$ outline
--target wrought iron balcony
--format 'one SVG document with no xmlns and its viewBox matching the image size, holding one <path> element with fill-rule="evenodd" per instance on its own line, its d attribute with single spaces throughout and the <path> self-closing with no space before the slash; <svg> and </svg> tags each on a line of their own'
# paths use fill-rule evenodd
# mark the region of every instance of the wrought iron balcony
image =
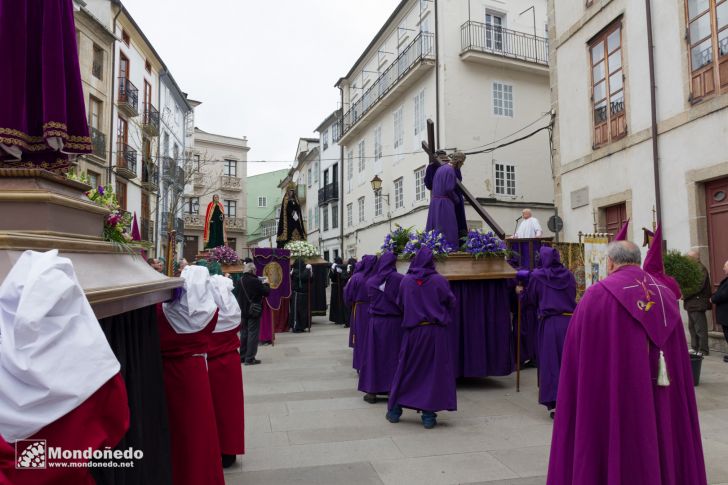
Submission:
<svg viewBox="0 0 728 485">
<path fill-rule="evenodd" d="M 93 155 L 105 159 L 107 154 L 106 149 L 106 139 L 105 134 L 95 128 L 91 128 L 91 135 L 93 150 Z"/>
<path fill-rule="evenodd" d="M 231 232 L 244 232 L 246 229 L 246 219 L 244 218 L 226 217 L 224 220 L 226 229 Z"/>
<path fill-rule="evenodd" d="M 118 108 L 128 116 L 133 118 L 139 114 L 138 107 L 138 90 L 128 78 L 124 77 L 119 77 Z"/>
<path fill-rule="evenodd" d="M 163 177 L 168 182 L 172 183 L 176 180 L 178 168 L 175 160 L 168 156 L 164 156 L 160 159 L 162 159 Z"/>
<path fill-rule="evenodd" d="M 141 236 L 142 240 L 146 241 L 150 241 L 150 242 L 154 240 L 154 221 L 149 219 L 141 218 L 141 223 L 140 228 Z"/>
<path fill-rule="evenodd" d="M 137 152 L 128 145 L 120 142 L 117 147 L 116 173 L 121 176 L 130 180 L 137 177 Z"/>
<path fill-rule="evenodd" d="M 329 202 L 338 200 L 338 184 L 335 182 L 326 185 L 318 191 L 318 201 L 319 205 L 327 204 Z"/>
<path fill-rule="evenodd" d="M 241 180 L 239 177 L 229 176 L 224 175 L 220 177 L 220 186 L 221 190 L 230 191 L 242 191 Z"/>
<path fill-rule="evenodd" d="M 473 57 L 473 54 L 493 56 L 497 58 L 505 58 L 548 67 L 548 39 L 541 37 L 496 26 L 473 21 L 467 21 L 461 27 L 461 57 L 465 60 L 488 61 L 488 58 Z"/>
<path fill-rule="evenodd" d="M 163 212 L 162 215 L 161 233 L 166 236 L 170 228 L 170 219 L 171 221 L 171 229 L 174 229 L 176 232 L 177 241 L 183 239 L 184 233 L 184 220 L 178 217 L 174 217 L 174 214 L 167 212 Z"/>
<path fill-rule="evenodd" d="M 196 213 L 185 213 L 183 219 L 185 228 L 196 229 L 203 229 L 204 225 L 204 218 L 200 214 Z"/>
<path fill-rule="evenodd" d="M 424 60 L 435 60 L 435 49 L 434 34 L 424 32 L 417 35 L 404 49 L 389 67 L 383 72 L 379 76 L 357 101 L 351 105 L 350 109 L 343 115 L 343 135 L 347 134 L 355 125 L 360 120 L 374 107 L 399 83 Z"/>
<path fill-rule="evenodd" d="M 142 162 L 142 187 L 147 190 L 152 191 L 157 191 L 159 188 L 159 170 L 152 160 Z"/>
<path fill-rule="evenodd" d="M 145 103 L 143 118 L 142 123 L 142 128 L 145 133 L 150 136 L 159 136 L 159 123 L 160 125 L 159 111 L 150 103 Z"/>
</svg>

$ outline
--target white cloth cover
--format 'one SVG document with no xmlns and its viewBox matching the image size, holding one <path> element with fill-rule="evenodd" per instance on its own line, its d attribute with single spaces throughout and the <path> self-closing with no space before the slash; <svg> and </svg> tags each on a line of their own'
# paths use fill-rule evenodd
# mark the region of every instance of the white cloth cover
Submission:
<svg viewBox="0 0 728 485">
<path fill-rule="evenodd" d="M 522 221 L 517 229 L 515 236 L 518 238 L 531 238 L 540 237 L 542 234 L 542 229 L 538 221 L 535 217 L 529 217 L 531 218 Z"/>
<path fill-rule="evenodd" d="M 205 266 L 191 265 L 184 268 L 180 276 L 185 280 L 181 296 L 176 300 L 163 304 L 163 310 L 167 319 L 177 334 L 184 334 L 195 333 L 204 329 L 213 317 L 217 309 L 213 296 L 212 285 L 209 272 Z"/>
<path fill-rule="evenodd" d="M 120 366 L 78 281 L 71 260 L 58 256 L 57 249 L 46 252 L 25 251 L 10 271 L 0 287 L 0 433 L 8 443 L 27 438 L 76 408 L 119 372 Z"/>
<path fill-rule="evenodd" d="M 211 277 L 214 300 L 219 310 L 217 324 L 214 333 L 224 332 L 238 327 L 241 323 L 241 309 L 235 297 L 232 292 L 234 286 L 231 279 L 220 275 L 214 275 Z"/>
</svg>

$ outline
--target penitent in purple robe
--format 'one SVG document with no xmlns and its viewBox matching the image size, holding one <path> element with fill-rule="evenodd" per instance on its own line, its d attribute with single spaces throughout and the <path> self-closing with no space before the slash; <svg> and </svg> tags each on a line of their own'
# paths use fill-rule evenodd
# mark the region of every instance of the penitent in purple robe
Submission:
<svg viewBox="0 0 728 485">
<path fill-rule="evenodd" d="M 661 228 L 659 225 L 655 231 L 652 243 L 643 262 L 643 270 L 645 271 L 670 289 L 677 299 L 682 298 L 682 293 L 678 283 L 675 279 L 665 273 L 663 261 L 662 246 L 662 239 Z"/>
<path fill-rule="evenodd" d="M 397 256 L 391 252 L 387 252 L 379 257 L 376 273 L 367 280 L 366 287 L 369 298 L 369 315 L 367 339 L 363 348 L 362 364 L 360 369 L 358 389 L 363 392 L 375 394 L 388 394 L 397 365 L 403 332 L 402 325 L 402 312 L 397 302 L 400 284 L 404 276 L 396 271 Z"/>
<path fill-rule="evenodd" d="M 457 181 L 455 170 L 450 164 L 443 164 L 436 172 L 433 179 L 431 195 L 431 201 L 429 206 L 426 230 L 428 231 L 436 229 L 442 233 L 446 241 L 455 248 L 460 247 L 456 213 L 455 206 L 459 202 L 459 198 L 456 193 Z"/>
<path fill-rule="evenodd" d="M 554 248 L 543 246 L 539 251 L 541 267 L 532 272 L 523 297 L 524 302 L 536 306 L 539 324 L 538 331 L 538 345 L 539 403 L 551 410 L 556 404 L 563 347 L 572 313 L 576 305 L 576 282 L 572 273 L 561 263 L 558 251 Z"/>
<path fill-rule="evenodd" d="M 354 369 L 359 370 L 360 364 L 359 360 L 357 359 L 356 342 L 359 337 L 360 324 L 366 325 L 368 318 L 368 297 L 365 286 L 366 281 L 373 272 L 375 267 L 377 258 L 373 255 L 365 255 L 357 264 L 354 273 L 344 289 L 344 298 L 347 305 L 352 308 L 349 339 L 349 347 L 354 348 L 353 365 Z"/>
<path fill-rule="evenodd" d="M 552 485 L 600 485 L 623 484 L 658 485 L 706 485 L 706 477 L 697 409 L 686 340 L 677 301 L 667 287 L 637 266 L 624 266 L 604 280 L 588 289 L 574 312 L 564 347 L 547 484 Z M 661 359 L 669 377 L 669 386 L 658 379 Z"/>
<path fill-rule="evenodd" d="M 456 386 L 451 354 L 452 349 L 447 328 L 451 323 L 451 317 L 455 303 L 455 297 L 450 289 L 448 281 L 435 271 L 432 251 L 424 246 L 416 255 L 400 285 L 398 303 L 403 311 L 402 326 L 404 330 L 397 368 L 393 378 L 388 404 L 390 410 L 396 405 L 413 409 L 433 412 L 442 410 L 455 411 L 457 407 Z"/>
</svg>

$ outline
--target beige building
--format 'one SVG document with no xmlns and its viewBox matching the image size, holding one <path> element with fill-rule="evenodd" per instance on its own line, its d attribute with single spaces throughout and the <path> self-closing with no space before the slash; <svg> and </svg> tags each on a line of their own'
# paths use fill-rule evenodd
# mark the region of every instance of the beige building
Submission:
<svg viewBox="0 0 728 485">
<path fill-rule="evenodd" d="M 246 188 L 247 166 L 247 153 L 250 149 L 246 137 L 238 138 L 209 133 L 195 127 L 191 147 L 185 160 L 185 185 L 183 214 L 184 224 L 184 255 L 190 262 L 204 248 L 204 221 L 207 208 L 214 195 L 218 195 L 225 208 L 225 224 L 229 246 L 236 250 L 239 255 L 246 253 L 247 244 L 246 229 L 247 197 Z"/>
<path fill-rule="evenodd" d="M 420 145 L 427 138 L 425 121 L 429 118 L 436 122 L 436 141 L 439 148 L 481 153 L 469 155 L 462 172 L 464 184 L 509 234 L 515 230 L 515 221 L 524 207 L 531 207 L 543 226 L 553 213 L 553 193 L 548 131 L 544 130 L 527 139 L 492 151 L 486 150 L 514 140 L 550 123 L 549 67 L 546 33 L 546 1 L 446 0 L 402 0 L 345 77 L 336 84 L 342 91 L 343 121 L 339 145 L 344 146 L 340 201 L 344 257 L 377 251 L 386 233 L 396 225 L 425 229 L 430 195 L 423 182 L 428 159 Z M 473 209 L 466 204 L 466 216 L 471 227 L 485 226 Z M 376 197 L 370 183 L 376 174 L 383 182 L 382 194 Z"/>
<path fill-rule="evenodd" d="M 622 0 L 549 0 L 552 102 L 558 116 L 554 139 L 556 182 L 556 203 L 563 217 L 566 239 L 576 241 L 579 231 L 615 232 L 626 219 L 631 218 L 630 237 L 641 241 L 641 227 L 651 227 L 654 207 L 663 224 L 663 233 L 669 248 L 684 251 L 692 247 L 700 247 L 703 263 L 709 267 L 715 285 L 722 279 L 721 267 L 728 258 L 728 50 L 728 0 L 685 0 L 651 1 L 651 23 L 645 2 Z M 646 32 L 652 32 L 653 40 L 652 58 Z"/>
<path fill-rule="evenodd" d="M 113 100 L 112 88 L 113 70 L 113 51 L 115 39 L 111 31 L 88 10 L 83 2 L 75 2 L 74 18 L 76 27 L 80 69 L 84 95 L 88 117 L 89 130 L 93 146 L 93 153 L 78 158 L 78 171 L 87 173 L 91 186 L 105 185 L 109 182 L 109 161 L 112 151 L 110 131 Z"/>
</svg>

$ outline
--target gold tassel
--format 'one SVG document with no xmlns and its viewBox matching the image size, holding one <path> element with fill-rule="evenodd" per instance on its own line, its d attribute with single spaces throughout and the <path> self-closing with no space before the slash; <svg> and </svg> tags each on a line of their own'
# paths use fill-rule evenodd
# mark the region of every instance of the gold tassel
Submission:
<svg viewBox="0 0 728 485">
<path fill-rule="evenodd" d="M 658 370 L 657 385 L 662 387 L 666 387 L 670 386 L 669 376 L 668 375 L 666 363 L 663 351 L 661 349 L 660 352 Z"/>
</svg>

